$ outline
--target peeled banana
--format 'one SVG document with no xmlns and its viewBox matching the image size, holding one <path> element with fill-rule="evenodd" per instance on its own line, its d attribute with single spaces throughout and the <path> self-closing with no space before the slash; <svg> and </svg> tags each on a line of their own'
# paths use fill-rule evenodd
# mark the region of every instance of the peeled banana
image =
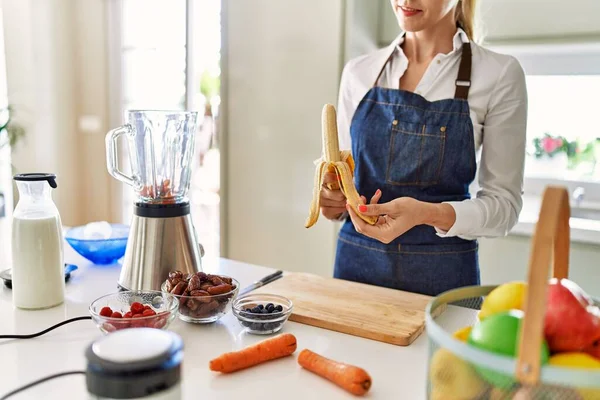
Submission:
<svg viewBox="0 0 600 400">
<path fill-rule="evenodd" d="M 375 216 L 366 216 L 358 212 L 358 206 L 362 203 L 353 181 L 354 163 L 350 151 L 340 151 L 338 137 L 336 111 L 334 106 L 330 104 L 326 104 L 323 109 L 322 114 L 322 145 L 323 155 L 316 163 L 316 169 L 314 181 L 313 197 L 310 208 L 309 215 L 305 224 L 305 228 L 310 228 L 317 222 L 320 212 L 320 193 L 323 182 L 325 171 L 335 172 L 338 180 L 338 186 L 347 199 L 349 204 L 361 219 L 372 225 L 376 223 L 378 218 Z"/>
</svg>

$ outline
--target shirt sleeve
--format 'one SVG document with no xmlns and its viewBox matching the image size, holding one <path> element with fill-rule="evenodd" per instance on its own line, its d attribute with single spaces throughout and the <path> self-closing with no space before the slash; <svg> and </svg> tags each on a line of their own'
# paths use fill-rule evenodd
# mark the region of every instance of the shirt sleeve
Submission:
<svg viewBox="0 0 600 400">
<path fill-rule="evenodd" d="M 446 232 L 436 228 L 437 234 L 442 237 L 457 236 L 469 240 L 481 237 L 496 237 L 505 236 L 516 224 L 522 208 L 523 180 L 525 159 L 527 112 L 528 103 L 525 76 L 522 68 L 515 58 L 511 58 L 498 78 L 483 125 L 483 139 L 478 183 L 479 187 L 475 198 L 458 202 L 448 202 L 455 210 L 456 220 L 453 226 Z"/>
<path fill-rule="evenodd" d="M 337 111 L 337 116 L 338 134 L 340 150 L 351 150 L 350 124 L 354 110 L 352 110 L 352 105 L 350 81 L 350 70 L 349 72 L 350 63 L 347 63 L 343 70 L 340 82 Z"/>
</svg>

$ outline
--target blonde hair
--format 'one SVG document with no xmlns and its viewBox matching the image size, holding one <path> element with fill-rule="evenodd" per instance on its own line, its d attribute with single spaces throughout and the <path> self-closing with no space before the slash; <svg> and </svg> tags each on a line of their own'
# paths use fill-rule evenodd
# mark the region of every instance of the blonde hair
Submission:
<svg viewBox="0 0 600 400">
<path fill-rule="evenodd" d="M 457 22 L 458 26 L 464 30 L 470 40 L 476 42 L 479 40 L 477 14 L 477 0 L 459 0 L 457 6 Z"/>
</svg>

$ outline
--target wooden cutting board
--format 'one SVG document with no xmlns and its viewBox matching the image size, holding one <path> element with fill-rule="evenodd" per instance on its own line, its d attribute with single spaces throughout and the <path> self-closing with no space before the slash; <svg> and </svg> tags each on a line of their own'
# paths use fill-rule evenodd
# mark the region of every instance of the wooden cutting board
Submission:
<svg viewBox="0 0 600 400">
<path fill-rule="evenodd" d="M 423 332 L 425 323 L 425 309 L 432 297 L 337 279 L 320 277 L 316 275 L 303 273 L 287 273 L 284 277 L 256 290 L 257 293 L 267 293 L 285 296 L 293 302 L 293 311 L 289 320 L 339 332 L 401 346 L 408 346 Z M 440 307 L 440 313 L 444 310 Z"/>
</svg>

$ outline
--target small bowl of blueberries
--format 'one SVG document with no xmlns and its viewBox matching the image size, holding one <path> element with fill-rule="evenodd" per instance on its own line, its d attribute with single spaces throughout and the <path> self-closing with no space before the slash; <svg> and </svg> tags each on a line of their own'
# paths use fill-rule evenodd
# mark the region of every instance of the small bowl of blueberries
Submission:
<svg viewBox="0 0 600 400">
<path fill-rule="evenodd" d="M 253 334 L 266 335 L 272 334 L 280 331 L 292 312 L 293 306 L 292 301 L 280 295 L 256 293 L 258 294 L 250 294 L 237 298 L 232 305 L 233 313 L 244 328 L 246 332 Z"/>
</svg>

